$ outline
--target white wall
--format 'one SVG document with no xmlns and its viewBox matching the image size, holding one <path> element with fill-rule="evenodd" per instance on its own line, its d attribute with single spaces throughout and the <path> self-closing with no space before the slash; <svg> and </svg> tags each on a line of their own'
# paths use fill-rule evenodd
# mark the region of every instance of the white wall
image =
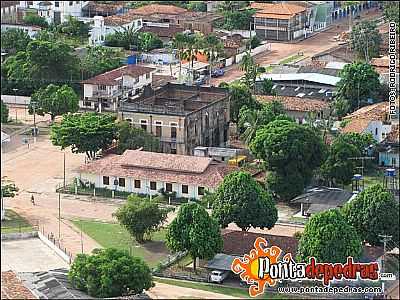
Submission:
<svg viewBox="0 0 400 300">
<path fill-rule="evenodd" d="M 31 37 L 29 38 L 34 38 L 36 35 L 41 29 L 36 27 L 24 25 L 5 24 L 1 24 L 1 30 L 4 31 L 11 29 L 21 29 L 25 31 Z"/>
<path fill-rule="evenodd" d="M 393 126 L 384 124 L 383 125 L 382 121 L 371 121 L 368 126 L 364 132 L 368 132 L 372 134 L 374 139 L 379 143 L 385 138 L 387 134 L 391 132 L 391 127 Z"/>
</svg>

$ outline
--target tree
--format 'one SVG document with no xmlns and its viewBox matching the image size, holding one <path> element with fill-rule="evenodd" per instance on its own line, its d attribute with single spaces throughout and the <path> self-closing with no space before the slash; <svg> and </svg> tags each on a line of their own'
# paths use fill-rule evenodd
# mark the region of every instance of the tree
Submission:
<svg viewBox="0 0 400 300">
<path fill-rule="evenodd" d="M 156 35 L 152 33 L 148 32 L 142 32 L 138 34 L 138 49 L 141 51 L 148 52 L 154 49 L 161 48 L 163 47 L 163 43 L 160 38 Z"/>
<path fill-rule="evenodd" d="M 48 27 L 48 23 L 45 18 L 41 17 L 38 15 L 29 14 L 29 15 L 24 16 L 23 19 L 24 23 L 28 25 L 35 25 L 43 28 L 47 28 Z"/>
<path fill-rule="evenodd" d="M 355 146 L 361 154 L 366 154 L 366 151 L 377 144 L 376 140 L 373 137 L 371 133 L 363 133 L 350 132 L 346 133 L 341 133 L 334 141 L 336 142 L 341 141 L 344 143 L 350 144 Z"/>
<path fill-rule="evenodd" d="M 362 252 L 362 246 L 361 241 L 354 227 L 346 223 L 345 219 L 337 209 L 332 209 L 330 210 L 313 215 L 306 224 L 304 231 L 299 241 L 298 256 L 301 261 L 308 261 L 308 257 L 315 257 L 317 261 L 321 262 L 340 263 L 346 262 L 347 257 L 351 256 L 355 259 L 359 258 Z"/>
<path fill-rule="evenodd" d="M 242 10 L 224 10 L 223 14 L 224 18 L 222 25 L 223 29 L 231 31 L 234 30 L 249 30 L 252 17 L 256 10 L 252 9 L 244 9 Z"/>
<path fill-rule="evenodd" d="M 386 21 L 391 22 L 395 22 L 396 24 L 397 35 L 400 31 L 400 7 L 398 3 L 393 1 L 384 1 L 384 10 L 383 14 Z"/>
<path fill-rule="evenodd" d="M 153 232 L 157 231 L 166 220 L 169 209 L 164 209 L 159 207 L 159 204 L 146 198 L 144 199 L 134 195 L 130 195 L 128 198 L 126 203 L 116 211 L 113 215 L 117 218 L 121 225 L 125 227 L 130 234 L 134 237 L 137 242 L 143 243 L 145 235 L 150 236 Z"/>
<path fill-rule="evenodd" d="M 349 112 L 350 108 L 350 104 L 349 101 L 341 97 L 336 97 L 333 103 L 334 114 L 340 119 L 345 116 Z"/>
<path fill-rule="evenodd" d="M 368 98 L 372 98 L 375 94 L 380 88 L 379 76 L 372 66 L 367 63 L 359 62 L 354 62 L 354 63 L 346 65 L 340 73 L 341 80 L 337 83 L 338 96 L 349 101 L 351 111 L 355 109 L 359 108 L 368 103 Z"/>
<path fill-rule="evenodd" d="M 173 40 L 173 46 L 177 51 L 178 56 L 179 60 L 179 79 L 181 78 L 182 70 L 182 61 L 184 58 L 184 53 L 186 48 L 187 40 L 187 35 L 179 32 L 179 33 L 176 34 Z"/>
<path fill-rule="evenodd" d="M 379 50 L 381 41 L 381 37 L 379 31 L 377 27 L 376 22 L 366 20 L 354 26 L 352 32 L 351 30 L 351 35 L 350 40 L 352 49 L 353 49 L 357 52 L 359 56 L 364 58 L 366 62 L 370 62 L 369 61 L 371 57 L 375 57 L 379 55 Z"/>
<path fill-rule="evenodd" d="M 118 137 L 118 152 L 122 153 L 126 150 L 130 149 L 133 150 L 143 148 L 144 151 L 159 152 L 161 151 L 161 147 L 159 139 L 155 136 L 140 128 L 132 127 L 127 121 L 117 123 Z"/>
<path fill-rule="evenodd" d="M 259 67 L 259 65 L 255 63 L 254 59 L 251 56 L 250 51 L 247 51 L 245 55 L 243 57 L 240 64 L 240 69 L 245 72 L 243 79 L 242 77 L 243 82 L 248 88 L 253 90 L 253 93 L 255 90 L 255 85 L 257 74 L 258 76 L 257 70 Z"/>
<path fill-rule="evenodd" d="M 214 34 L 210 34 L 205 37 L 204 41 L 205 45 L 205 53 L 207 56 L 210 66 L 210 81 L 213 69 L 213 64 L 224 52 L 224 48 L 223 44 L 219 38 L 215 35 Z"/>
<path fill-rule="evenodd" d="M 250 89 L 245 85 L 241 83 L 233 83 L 229 85 L 230 99 L 230 117 L 232 121 L 236 123 L 238 122 L 239 112 L 241 107 L 246 106 L 250 109 L 259 109 L 260 105 L 252 96 Z"/>
<path fill-rule="evenodd" d="M 6 183 L 2 181 L 1 186 L 1 197 L 8 197 L 13 198 L 19 190 L 14 183 Z"/>
<path fill-rule="evenodd" d="M 271 229 L 275 224 L 278 218 L 277 211 L 274 201 L 271 194 L 263 189 L 252 177 L 249 173 L 241 171 L 235 171 L 224 177 L 223 181 L 214 194 L 212 208 L 212 215 L 222 227 L 226 227 L 233 222 L 243 230 L 241 231 L 246 231 L 251 227 L 264 229 L 265 227 Z"/>
<path fill-rule="evenodd" d="M 15 53 L 19 51 L 25 51 L 31 39 L 28 34 L 24 30 L 20 29 L 16 28 L 18 29 L 10 29 L 3 31 L 1 31 L 1 49 L 8 51 L 10 53 Z"/>
<path fill-rule="evenodd" d="M 205 208 L 196 203 L 191 202 L 180 206 L 177 216 L 168 227 L 166 235 L 166 246 L 173 251 L 188 251 L 189 255 L 193 258 L 193 265 L 195 271 L 196 269 L 196 258 L 206 259 L 210 259 L 214 257 L 214 255 L 222 250 L 223 243 L 218 224 L 216 220 L 209 216 Z"/>
<path fill-rule="evenodd" d="M 68 20 L 58 26 L 58 31 L 67 35 L 78 37 L 88 37 L 90 27 L 89 24 L 82 22 L 84 21 L 80 21 L 76 18 L 71 16 L 68 16 Z"/>
<path fill-rule="evenodd" d="M 336 185 L 340 184 L 344 186 L 350 183 L 353 177 L 356 165 L 356 161 L 348 158 L 355 157 L 359 157 L 361 154 L 357 147 L 345 141 L 338 139 L 340 140 L 334 140 L 329 150 L 329 154 L 327 159 L 321 167 L 321 171 L 322 175 L 329 184 L 330 185 Z"/>
<path fill-rule="evenodd" d="M 101 298 L 107 298 L 125 296 L 138 294 L 154 286 L 150 269 L 144 261 L 140 258 L 131 256 L 126 251 L 110 248 L 106 249 L 95 249 L 91 255 L 83 254 L 78 254 L 73 263 L 68 273 L 69 280 L 74 287 L 87 293 L 92 297 Z"/>
<path fill-rule="evenodd" d="M 314 130 L 308 126 L 300 125 L 291 121 L 278 119 L 257 130 L 256 135 L 250 144 L 250 150 L 256 157 L 264 160 L 266 164 L 267 169 L 274 172 L 283 178 L 289 179 L 294 178 L 299 179 L 302 184 L 302 189 L 294 190 L 292 194 L 287 196 L 293 197 L 301 193 L 303 189 L 310 181 L 314 170 L 322 164 L 325 154 L 325 146 L 320 135 Z M 287 191 L 282 188 L 276 186 L 272 190 L 281 196 Z M 297 181 L 294 185 L 301 186 Z M 286 201 L 290 199 L 285 197 Z"/>
<path fill-rule="evenodd" d="M 188 6 L 187 4 L 187 9 L 190 10 L 198 12 L 206 12 L 207 10 L 207 5 L 205 1 L 189 1 Z"/>
<path fill-rule="evenodd" d="M 273 89 L 274 83 L 273 84 L 272 79 L 266 79 L 268 78 L 264 79 L 262 83 L 261 90 L 263 95 L 276 95 L 276 93 Z"/>
<path fill-rule="evenodd" d="M 395 243 L 399 243 L 399 203 L 389 191 L 380 184 L 375 184 L 360 192 L 353 200 L 346 203 L 342 210 L 344 216 L 348 223 L 354 227 L 362 239 L 372 245 L 381 245 L 381 239 L 378 235 L 391 235 L 392 239 Z"/>
<path fill-rule="evenodd" d="M 55 117 L 65 114 L 69 112 L 77 112 L 79 108 L 79 98 L 72 88 L 67 85 L 59 86 L 51 84 L 44 88 L 40 89 L 35 92 L 31 97 L 31 101 L 29 105 L 29 113 L 32 114 L 33 112 L 33 105 L 35 105 L 36 113 L 40 115 L 49 114 L 51 117 L 52 122 L 54 122 Z"/>
<path fill-rule="evenodd" d="M 344 1 L 344 7 L 350 9 L 349 20 L 349 30 L 351 33 L 352 29 L 352 23 L 353 19 L 352 18 L 354 7 L 354 5 L 356 5 L 360 3 L 360 1 Z"/>
<path fill-rule="evenodd" d="M 122 47 L 126 50 L 137 49 L 138 43 L 138 36 L 136 30 L 133 26 L 129 26 L 125 27 L 122 27 L 122 29 L 111 34 L 108 34 L 105 38 L 105 44 L 106 46 L 117 47 Z"/>
<path fill-rule="evenodd" d="M 8 121 L 9 114 L 9 110 L 7 106 L 3 101 L 2 99 L 1 102 L 1 123 L 7 123 Z"/>
<path fill-rule="evenodd" d="M 253 49 L 257 47 L 261 44 L 261 40 L 256 36 L 253 36 L 248 42 L 250 46 L 251 49 Z"/>
<path fill-rule="evenodd" d="M 99 46 L 89 47 L 86 54 L 81 62 L 81 68 L 86 78 L 98 75 L 103 73 L 117 68 L 122 65 L 121 59 L 123 54 L 119 51 L 108 48 Z"/>
<path fill-rule="evenodd" d="M 61 149 L 71 146 L 72 153 L 85 153 L 89 159 L 94 159 L 96 154 L 100 149 L 104 150 L 108 148 L 116 137 L 116 128 L 115 121 L 116 117 L 110 114 L 100 114 L 93 112 L 81 114 L 69 114 L 64 116 L 60 124 L 53 124 L 51 128 L 51 140 L 54 146 L 61 146 Z"/>
</svg>

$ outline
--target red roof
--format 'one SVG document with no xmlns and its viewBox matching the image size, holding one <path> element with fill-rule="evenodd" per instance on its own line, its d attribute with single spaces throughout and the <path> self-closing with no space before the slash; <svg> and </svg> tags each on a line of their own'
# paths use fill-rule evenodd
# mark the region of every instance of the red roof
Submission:
<svg viewBox="0 0 400 300">
<path fill-rule="evenodd" d="M 186 9 L 171 5 L 150 4 L 150 5 L 143 6 L 138 8 L 129 10 L 130 15 L 131 14 L 142 15 L 146 16 L 160 13 L 165 14 L 177 15 L 182 14 L 187 12 L 187 10 Z"/>
<path fill-rule="evenodd" d="M 179 155 L 150 152 L 135 150 L 126 150 L 123 155 L 110 155 L 98 160 L 93 161 L 80 167 L 79 170 L 82 173 L 96 174 L 100 175 L 122 177 L 129 177 L 138 179 L 180 183 L 201 186 L 211 188 L 217 187 L 226 175 L 238 168 L 229 166 L 225 164 L 214 164 L 210 158 L 202 157 Z"/>
<path fill-rule="evenodd" d="M 133 77 L 137 77 L 150 72 L 155 71 L 155 69 L 136 65 L 127 65 L 104 73 L 91 78 L 81 82 L 84 84 L 88 84 L 107 85 L 117 85 L 118 83 L 116 80 L 124 75 L 129 75 Z"/>
<path fill-rule="evenodd" d="M 312 112 L 318 112 L 329 108 L 329 103 L 324 101 L 307 98 L 296 97 L 286 96 L 265 96 L 257 95 L 256 98 L 259 102 L 267 102 L 277 101 L 283 104 L 285 110 L 291 111 Z"/>
<path fill-rule="evenodd" d="M 250 7 L 259 10 L 255 15 L 255 17 L 265 18 L 278 19 L 289 19 L 299 13 L 306 11 L 306 8 L 298 5 L 287 3 L 261 3 L 253 2 Z"/>
<path fill-rule="evenodd" d="M 24 286 L 22 282 L 13 271 L 7 271 L 5 272 L 1 272 L 1 299 L 38 299 L 28 288 Z"/>
</svg>

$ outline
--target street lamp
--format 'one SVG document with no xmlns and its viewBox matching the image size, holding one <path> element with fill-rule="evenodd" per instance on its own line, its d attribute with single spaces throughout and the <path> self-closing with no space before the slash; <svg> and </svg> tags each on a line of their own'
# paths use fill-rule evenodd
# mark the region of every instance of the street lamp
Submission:
<svg viewBox="0 0 400 300">
<path fill-rule="evenodd" d="M 15 118 L 17 122 L 17 106 L 16 108 L 17 104 L 17 100 L 16 93 L 18 90 L 17 88 L 13 88 L 15 99 L 15 114 L 16 118 Z"/>
</svg>

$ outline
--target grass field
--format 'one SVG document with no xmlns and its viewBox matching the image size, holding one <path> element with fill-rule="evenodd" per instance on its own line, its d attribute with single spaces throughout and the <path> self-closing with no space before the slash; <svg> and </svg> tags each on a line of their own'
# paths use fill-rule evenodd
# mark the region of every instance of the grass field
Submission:
<svg viewBox="0 0 400 300">
<path fill-rule="evenodd" d="M 1 220 L 1 233 L 5 233 L 28 232 L 33 230 L 33 228 L 29 222 L 15 212 L 11 210 L 6 209 L 5 216 L 5 220 Z"/>
<path fill-rule="evenodd" d="M 74 225 L 99 243 L 102 247 L 107 248 L 111 247 L 129 251 L 132 255 L 140 257 L 146 261 L 150 267 L 154 267 L 169 254 L 169 253 L 164 243 L 166 230 L 164 229 L 154 233 L 152 237 L 152 241 L 149 241 L 143 244 L 138 244 L 130 235 L 125 228 L 116 223 L 108 223 L 90 220 L 77 220 L 72 220 Z"/>
<path fill-rule="evenodd" d="M 299 55 L 295 54 L 297 55 L 293 55 L 284 59 L 279 62 L 279 64 L 284 65 L 282 64 L 287 64 L 298 60 L 299 59 L 303 57 L 303 55 Z"/>
</svg>

